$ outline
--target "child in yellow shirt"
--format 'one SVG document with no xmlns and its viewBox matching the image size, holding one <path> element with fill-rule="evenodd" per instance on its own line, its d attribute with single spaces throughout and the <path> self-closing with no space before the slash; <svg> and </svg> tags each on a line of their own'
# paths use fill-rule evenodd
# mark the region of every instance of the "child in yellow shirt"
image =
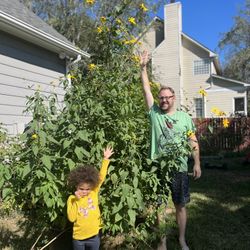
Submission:
<svg viewBox="0 0 250 250">
<path fill-rule="evenodd" d="M 109 159 L 113 152 L 112 147 L 107 147 L 103 152 L 104 157 L 101 168 L 99 173 L 93 166 L 82 166 L 77 168 L 70 172 L 68 179 L 69 185 L 76 188 L 75 194 L 69 196 L 67 203 L 67 213 L 69 221 L 73 223 L 73 246 L 74 250 L 85 250 L 85 248 L 92 250 L 98 250 L 100 245 L 99 231 L 101 227 L 101 223 L 100 212 L 98 202 L 98 193 L 103 182 L 106 176 L 108 167 L 110 161 Z"/>
</svg>

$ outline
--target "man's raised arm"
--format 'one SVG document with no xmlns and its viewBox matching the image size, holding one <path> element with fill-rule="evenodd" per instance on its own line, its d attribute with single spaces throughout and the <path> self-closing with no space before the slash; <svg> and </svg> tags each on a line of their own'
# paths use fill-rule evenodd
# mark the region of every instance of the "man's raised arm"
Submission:
<svg viewBox="0 0 250 250">
<path fill-rule="evenodd" d="M 140 56 L 141 75 L 141 77 L 143 89 L 144 96 L 148 110 L 153 106 L 154 100 L 151 90 L 149 81 L 147 71 L 147 64 L 149 60 L 148 53 L 147 51 L 143 51 L 143 52 Z"/>
</svg>

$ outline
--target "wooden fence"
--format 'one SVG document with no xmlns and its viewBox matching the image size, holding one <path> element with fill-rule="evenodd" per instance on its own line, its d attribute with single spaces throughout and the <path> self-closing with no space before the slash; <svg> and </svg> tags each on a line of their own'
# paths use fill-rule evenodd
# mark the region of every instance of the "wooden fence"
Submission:
<svg viewBox="0 0 250 250">
<path fill-rule="evenodd" d="M 206 155 L 217 154 L 221 152 L 238 152 L 246 149 L 250 147 L 250 118 L 246 117 L 241 118 L 228 118 L 229 123 L 227 128 L 223 126 L 223 118 L 194 118 L 193 120 L 196 126 L 197 132 L 196 134 L 200 145 L 201 154 Z"/>
</svg>

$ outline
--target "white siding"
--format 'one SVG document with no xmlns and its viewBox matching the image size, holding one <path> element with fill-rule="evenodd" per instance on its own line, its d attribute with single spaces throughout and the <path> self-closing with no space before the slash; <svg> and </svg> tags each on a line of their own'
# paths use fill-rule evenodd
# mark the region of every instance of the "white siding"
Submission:
<svg viewBox="0 0 250 250">
<path fill-rule="evenodd" d="M 57 93 L 59 101 L 63 100 L 64 91 L 61 86 L 58 86 L 59 82 L 59 78 L 65 74 L 65 63 L 60 60 L 56 54 L 47 51 L 37 46 L 30 44 L 0 31 L 0 121 L 8 130 L 9 134 L 16 134 L 22 132 L 25 126 L 31 120 L 31 115 L 22 113 L 25 109 L 27 98 L 25 97 L 33 94 L 35 90 L 40 89 L 42 94 L 47 96 L 51 93 Z"/>
<path fill-rule="evenodd" d="M 207 51 L 205 51 L 195 44 L 183 37 L 182 42 L 183 47 L 182 48 L 183 53 L 182 70 L 183 83 L 184 101 L 184 106 L 188 107 L 188 108 L 194 117 L 195 115 L 194 98 L 200 98 L 199 90 L 202 88 L 202 89 L 206 89 L 211 86 L 210 85 L 210 74 L 206 74 L 194 75 L 194 61 L 209 57 L 209 55 Z"/>
</svg>

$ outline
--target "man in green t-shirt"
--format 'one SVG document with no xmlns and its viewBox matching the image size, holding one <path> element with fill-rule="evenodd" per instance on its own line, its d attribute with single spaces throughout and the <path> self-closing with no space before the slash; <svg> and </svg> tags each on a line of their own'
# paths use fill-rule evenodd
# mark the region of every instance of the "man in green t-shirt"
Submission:
<svg viewBox="0 0 250 250">
<path fill-rule="evenodd" d="M 193 175 L 195 179 L 199 178 L 201 174 L 199 151 L 199 146 L 194 132 L 195 128 L 191 118 L 188 114 L 182 111 L 177 111 L 174 106 L 176 98 L 174 90 L 170 87 L 162 87 L 159 92 L 158 96 L 159 100 L 159 106 L 154 103 L 154 99 L 151 90 L 146 67 L 149 59 L 147 50 L 141 54 L 141 76 L 144 96 L 149 113 L 151 127 L 150 158 L 155 159 L 163 153 L 167 153 L 167 150 L 174 150 L 174 145 L 181 145 L 181 141 L 189 132 L 189 141 L 191 145 L 194 162 L 193 171 Z M 190 200 L 189 192 L 188 175 L 187 157 L 179 155 L 179 169 L 177 173 L 175 173 L 170 186 L 172 197 L 176 210 L 176 217 L 179 228 L 179 242 L 183 250 L 187 250 L 189 249 L 186 243 L 185 236 L 186 225 L 187 219 L 187 215 L 185 206 Z M 161 250 L 165 248 L 161 246 Z"/>
</svg>

